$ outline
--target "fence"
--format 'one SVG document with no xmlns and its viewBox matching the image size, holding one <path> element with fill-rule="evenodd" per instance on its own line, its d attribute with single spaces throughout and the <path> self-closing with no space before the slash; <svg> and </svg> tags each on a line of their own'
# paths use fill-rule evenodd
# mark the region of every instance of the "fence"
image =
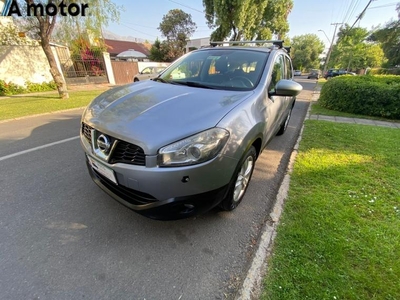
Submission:
<svg viewBox="0 0 400 300">
<path fill-rule="evenodd" d="M 65 80 L 67 84 L 99 83 L 108 83 L 107 73 L 103 56 L 103 53 L 99 51 L 91 51 L 88 49 L 82 49 L 79 51 L 71 54 L 69 48 L 57 48 L 57 53 Z"/>
<path fill-rule="evenodd" d="M 138 63 L 136 62 L 124 61 L 111 61 L 114 76 L 116 85 L 117 84 L 125 84 L 133 82 L 133 79 L 136 74 L 139 73 L 138 67 Z"/>
</svg>

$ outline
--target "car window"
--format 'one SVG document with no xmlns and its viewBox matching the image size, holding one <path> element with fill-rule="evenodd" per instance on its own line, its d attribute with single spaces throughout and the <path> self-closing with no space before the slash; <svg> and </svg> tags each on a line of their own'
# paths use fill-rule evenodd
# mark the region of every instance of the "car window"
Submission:
<svg viewBox="0 0 400 300">
<path fill-rule="evenodd" d="M 284 59 L 283 55 L 278 55 L 280 56 L 277 56 L 273 65 L 273 71 L 272 69 L 271 79 L 268 90 L 269 92 L 273 92 L 278 81 L 284 78 L 285 78 L 285 68 Z"/>
<path fill-rule="evenodd" d="M 152 68 L 148 67 L 144 69 L 143 69 L 141 73 L 144 74 L 151 74 L 152 72 Z"/>
<path fill-rule="evenodd" d="M 158 67 L 158 69 L 157 67 L 155 71 L 158 73 L 161 73 L 164 69 L 165 71 L 165 67 Z"/>
<path fill-rule="evenodd" d="M 172 83 L 180 83 L 184 84 L 190 80 L 191 86 L 195 82 L 197 86 L 208 86 L 216 89 L 243 90 L 252 89 L 257 86 L 265 66 L 269 53 L 259 51 L 236 49 L 209 49 L 192 52 L 188 55 L 180 59 L 176 62 L 165 72 L 161 76 L 161 78 Z"/>
<path fill-rule="evenodd" d="M 291 61 L 289 58 L 290 57 L 285 56 L 286 68 L 285 79 L 292 79 L 293 77 L 293 69 Z M 301 73 L 300 70 L 296 70 L 296 71 Z"/>
</svg>

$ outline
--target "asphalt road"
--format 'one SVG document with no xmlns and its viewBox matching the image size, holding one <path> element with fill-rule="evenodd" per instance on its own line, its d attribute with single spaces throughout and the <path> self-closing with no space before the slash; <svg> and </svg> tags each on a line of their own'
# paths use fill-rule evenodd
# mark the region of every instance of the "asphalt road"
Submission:
<svg viewBox="0 0 400 300">
<path fill-rule="evenodd" d="M 131 211 L 110 198 L 92 182 L 86 169 L 83 151 L 78 138 L 81 109 L 9 121 L 0 123 L 0 295 L 1 299 L 154 299 L 233 299 L 245 276 L 262 226 L 268 219 L 268 213 L 274 202 L 290 156 L 303 122 L 315 82 L 302 78 L 296 78 L 305 88 L 295 106 L 287 132 L 282 136 L 275 138 L 259 158 L 247 193 L 241 205 L 234 212 L 222 212 L 216 209 L 196 218 L 167 222 L 150 220 Z"/>
</svg>

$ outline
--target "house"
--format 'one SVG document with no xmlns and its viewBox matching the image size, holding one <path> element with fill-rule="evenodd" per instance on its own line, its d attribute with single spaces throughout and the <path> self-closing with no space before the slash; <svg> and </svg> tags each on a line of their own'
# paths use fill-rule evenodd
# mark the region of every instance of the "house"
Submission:
<svg viewBox="0 0 400 300">
<path fill-rule="evenodd" d="M 104 39 L 105 45 L 106 43 L 108 53 L 110 54 L 110 59 L 115 60 L 117 55 L 120 53 L 131 49 L 142 53 L 147 56 L 151 53 L 149 51 L 143 44 L 129 41 L 125 41 L 109 39 Z"/>
<path fill-rule="evenodd" d="M 201 49 L 199 48 L 205 47 L 210 45 L 210 37 L 206 37 L 202 38 L 192 39 L 187 42 L 186 49 L 186 53 L 192 50 Z"/>
</svg>

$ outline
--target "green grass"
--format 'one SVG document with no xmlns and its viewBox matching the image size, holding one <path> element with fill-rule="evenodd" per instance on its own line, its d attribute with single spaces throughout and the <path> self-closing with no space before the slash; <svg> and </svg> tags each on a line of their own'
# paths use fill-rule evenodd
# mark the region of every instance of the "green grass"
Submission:
<svg viewBox="0 0 400 300">
<path fill-rule="evenodd" d="M 65 100 L 59 99 L 57 92 L 53 93 L 47 93 L 31 95 L 23 95 L 0 98 L 0 120 L 4 120 L 38 114 L 81 107 L 85 106 L 104 90 L 97 90 L 95 91 L 73 91 L 69 92 L 70 98 Z"/>
<path fill-rule="evenodd" d="M 261 299 L 266 300 L 291 299 L 400 299 L 400 163 L 400 130 L 388 128 L 307 120 L 302 139 L 291 178 L 289 193 L 278 229 L 272 256 L 269 262 L 269 269 L 264 282 L 265 289 Z"/>
</svg>

